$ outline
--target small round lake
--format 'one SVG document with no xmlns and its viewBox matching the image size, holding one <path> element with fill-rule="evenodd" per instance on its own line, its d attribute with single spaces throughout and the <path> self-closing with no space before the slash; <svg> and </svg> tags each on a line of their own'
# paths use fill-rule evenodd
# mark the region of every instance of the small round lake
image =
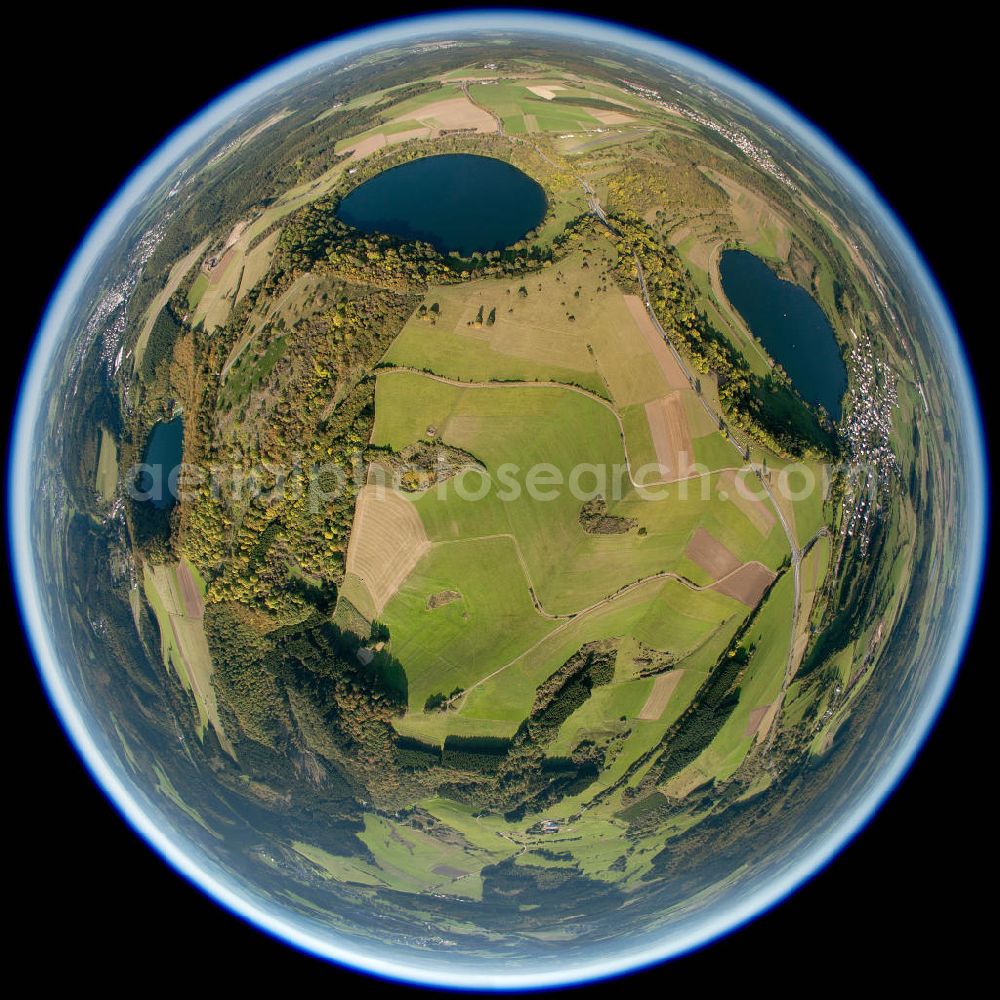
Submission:
<svg viewBox="0 0 1000 1000">
<path fill-rule="evenodd" d="M 176 471 L 182 462 L 183 444 L 183 422 L 179 415 L 167 421 L 161 421 L 152 428 L 143 458 L 144 467 L 136 485 L 138 490 L 153 507 L 163 510 L 171 508 L 176 500 Z"/>
<path fill-rule="evenodd" d="M 847 387 L 846 369 L 831 324 L 820 306 L 804 288 L 778 277 L 765 262 L 750 252 L 739 250 L 725 250 L 720 259 L 720 272 L 725 295 L 746 322 L 753 335 L 759 338 L 768 352 L 784 369 L 803 398 L 814 405 L 822 405 L 834 420 L 840 420 L 842 397 Z"/>
<path fill-rule="evenodd" d="M 478 251 L 500 250 L 516 242 L 540 223 L 548 207 L 542 186 L 514 166 L 490 157 L 466 154 L 444 154 L 420 158 L 382 172 L 353 190 L 342 199 L 336 214 L 340 220 L 367 233 L 380 232 L 405 239 L 425 241 L 444 254 L 455 250 L 464 258 Z"/>
</svg>

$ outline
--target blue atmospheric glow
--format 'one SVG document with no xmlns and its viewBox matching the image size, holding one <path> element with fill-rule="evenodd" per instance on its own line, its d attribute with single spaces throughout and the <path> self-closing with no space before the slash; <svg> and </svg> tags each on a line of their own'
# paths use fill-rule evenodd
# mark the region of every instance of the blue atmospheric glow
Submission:
<svg viewBox="0 0 1000 1000">
<path fill-rule="evenodd" d="M 504 10 L 445 14 L 401 20 L 346 35 L 304 51 L 269 68 L 229 91 L 179 129 L 130 177 L 95 222 L 69 264 L 46 310 L 21 388 L 9 460 L 9 537 L 22 616 L 50 699 L 95 780 L 131 824 L 172 866 L 214 899 L 254 925 L 306 951 L 376 975 L 442 987 L 505 990 L 558 986 L 608 977 L 676 956 L 712 941 L 772 907 L 827 864 L 864 825 L 897 784 L 920 749 L 953 683 L 974 616 L 984 561 L 987 511 L 986 460 L 980 415 L 968 365 L 951 316 L 929 272 L 904 229 L 865 178 L 830 141 L 783 103 L 731 70 L 695 52 L 632 29 L 591 19 L 538 12 Z M 844 812 L 808 855 L 797 857 L 784 873 L 722 912 L 710 911 L 702 922 L 643 950 L 622 951 L 563 968 L 553 963 L 516 974 L 487 964 L 481 969 L 430 961 L 425 964 L 396 961 L 388 950 L 363 949 L 331 936 L 321 936 L 231 881 L 206 855 L 195 856 L 106 758 L 55 654 L 32 546 L 32 470 L 35 439 L 43 415 L 43 381 L 59 344 L 68 333 L 69 318 L 97 263 L 137 205 L 187 155 L 248 104 L 303 73 L 359 49 L 472 29 L 551 33 L 588 42 L 618 44 L 710 78 L 717 86 L 741 99 L 798 142 L 840 178 L 869 213 L 921 291 L 929 324 L 936 330 L 954 374 L 956 400 L 965 433 L 968 530 L 961 587 L 945 653 L 930 676 L 904 736 L 865 795 Z"/>
</svg>

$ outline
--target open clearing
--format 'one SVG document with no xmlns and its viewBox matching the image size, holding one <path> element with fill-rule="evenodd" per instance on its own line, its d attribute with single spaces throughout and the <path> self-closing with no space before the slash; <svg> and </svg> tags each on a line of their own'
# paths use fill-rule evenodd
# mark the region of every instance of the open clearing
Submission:
<svg viewBox="0 0 1000 1000">
<path fill-rule="evenodd" d="M 410 113 L 407 117 L 414 118 L 430 128 L 438 130 L 472 130 L 483 133 L 494 132 L 498 128 L 495 119 L 486 111 L 474 105 L 466 96 L 462 95 L 425 105 L 418 110 Z"/>
<path fill-rule="evenodd" d="M 657 676 L 647 699 L 638 715 L 638 719 L 649 720 L 659 720 L 677 686 L 684 674 L 684 670 L 673 670 Z"/>
<path fill-rule="evenodd" d="M 742 602 L 749 607 L 755 607 L 774 578 L 774 573 L 758 563 L 754 562 L 742 565 L 730 575 L 714 584 L 712 588 Z"/>
<path fill-rule="evenodd" d="M 739 482 L 735 471 L 725 471 L 720 478 L 720 486 L 726 493 L 728 498 L 739 507 L 762 535 L 766 536 L 772 529 L 776 521 L 776 515 L 765 493 L 754 476 L 745 475 Z"/>
<path fill-rule="evenodd" d="M 161 649 L 164 665 L 172 667 L 185 687 L 190 690 L 196 702 L 201 734 L 207 724 L 211 724 L 226 751 L 235 756 L 219 716 L 215 693 L 211 680 L 212 664 L 202 622 L 203 595 L 189 565 L 183 561 L 153 566 L 147 562 L 143 566 L 145 594 L 154 612 L 160 631 Z"/>
<path fill-rule="evenodd" d="M 102 426 L 100 430 L 100 442 L 95 487 L 105 501 L 112 501 L 116 492 L 118 479 L 118 450 L 116 441 L 112 433 Z"/>
<path fill-rule="evenodd" d="M 624 300 L 637 326 L 644 338 L 649 350 L 663 374 L 670 389 L 691 389 L 688 380 L 670 349 L 654 326 L 642 300 L 638 296 L 626 295 Z"/>
<path fill-rule="evenodd" d="M 650 433 L 658 463 L 663 471 L 663 478 L 668 481 L 689 475 L 695 457 L 685 409 L 679 391 L 668 396 L 648 402 L 645 407 Z"/>
<path fill-rule="evenodd" d="M 686 549 L 685 553 L 690 559 L 707 572 L 714 581 L 726 576 L 740 567 L 741 561 L 722 543 L 703 528 L 699 526 L 695 531 Z"/>
<path fill-rule="evenodd" d="M 166 283 L 150 304 L 145 314 L 143 322 L 134 350 L 134 371 L 139 372 L 144 353 L 154 324 L 161 311 L 177 289 L 182 281 L 206 249 L 210 238 L 206 238 L 171 268 Z"/>
<path fill-rule="evenodd" d="M 366 485 L 359 491 L 345 568 L 365 584 L 377 616 L 381 612 L 430 546 L 424 527 L 412 503 L 395 490 L 381 486 Z"/>
</svg>

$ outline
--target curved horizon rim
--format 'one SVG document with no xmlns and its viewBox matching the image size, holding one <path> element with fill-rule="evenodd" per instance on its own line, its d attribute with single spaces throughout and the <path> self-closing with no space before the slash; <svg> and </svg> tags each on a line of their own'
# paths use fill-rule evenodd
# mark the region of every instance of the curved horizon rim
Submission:
<svg viewBox="0 0 1000 1000">
<path fill-rule="evenodd" d="M 17 400 L 8 467 L 8 540 L 22 621 L 50 701 L 95 782 L 134 829 L 161 857 L 210 898 L 257 928 L 301 950 L 362 972 L 415 985 L 495 991 L 554 988 L 605 979 L 644 968 L 705 946 L 771 909 L 820 871 L 855 837 L 899 784 L 925 742 L 951 690 L 972 629 L 985 565 L 989 497 L 985 437 L 976 388 L 962 342 L 943 296 L 906 229 L 864 175 L 833 142 L 785 102 L 726 65 L 692 49 L 643 30 L 584 15 L 511 9 L 487 9 L 401 18 L 359 29 L 301 50 L 274 63 L 223 93 L 172 133 L 130 175 L 94 221 L 64 271 L 48 303 L 27 362 Z M 515 33 L 548 33 L 589 42 L 609 42 L 705 74 L 720 88 L 770 116 L 863 199 L 888 230 L 887 239 L 927 298 L 927 316 L 957 372 L 955 404 L 975 440 L 968 443 L 971 465 L 967 501 L 973 551 L 955 608 L 954 625 L 939 664 L 932 671 L 903 741 L 883 767 L 877 781 L 804 857 L 741 901 L 682 934 L 666 935 L 659 944 L 564 969 L 536 969 L 507 974 L 447 965 L 447 961 L 422 963 L 390 960 L 368 950 L 314 934 L 238 892 L 165 833 L 101 752 L 67 684 L 47 628 L 31 543 L 32 455 L 40 418 L 45 370 L 64 334 L 70 314 L 100 258 L 140 200 L 219 126 L 277 87 L 342 55 L 440 32 L 476 29 Z"/>
</svg>

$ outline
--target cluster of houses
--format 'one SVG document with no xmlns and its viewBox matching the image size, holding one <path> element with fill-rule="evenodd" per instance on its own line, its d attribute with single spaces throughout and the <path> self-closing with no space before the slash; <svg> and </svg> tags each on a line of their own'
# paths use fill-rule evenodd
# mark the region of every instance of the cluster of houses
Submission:
<svg viewBox="0 0 1000 1000">
<path fill-rule="evenodd" d="M 893 421 L 893 411 L 898 404 L 895 372 L 874 352 L 870 337 L 864 332 L 860 337 L 851 329 L 855 342 L 850 355 L 852 383 L 849 391 L 843 428 L 850 454 L 850 466 L 845 504 L 844 529 L 849 536 L 858 536 L 862 553 L 866 552 L 881 494 L 898 470 L 898 460 L 890 444 Z"/>
<path fill-rule="evenodd" d="M 793 182 L 775 162 L 767 150 L 753 141 L 734 124 L 726 126 L 697 112 L 663 100 L 659 92 L 643 85 L 623 79 L 621 81 L 626 87 L 669 113 L 687 118 L 715 132 L 741 150 L 752 162 L 791 189 L 795 189 Z"/>
</svg>

